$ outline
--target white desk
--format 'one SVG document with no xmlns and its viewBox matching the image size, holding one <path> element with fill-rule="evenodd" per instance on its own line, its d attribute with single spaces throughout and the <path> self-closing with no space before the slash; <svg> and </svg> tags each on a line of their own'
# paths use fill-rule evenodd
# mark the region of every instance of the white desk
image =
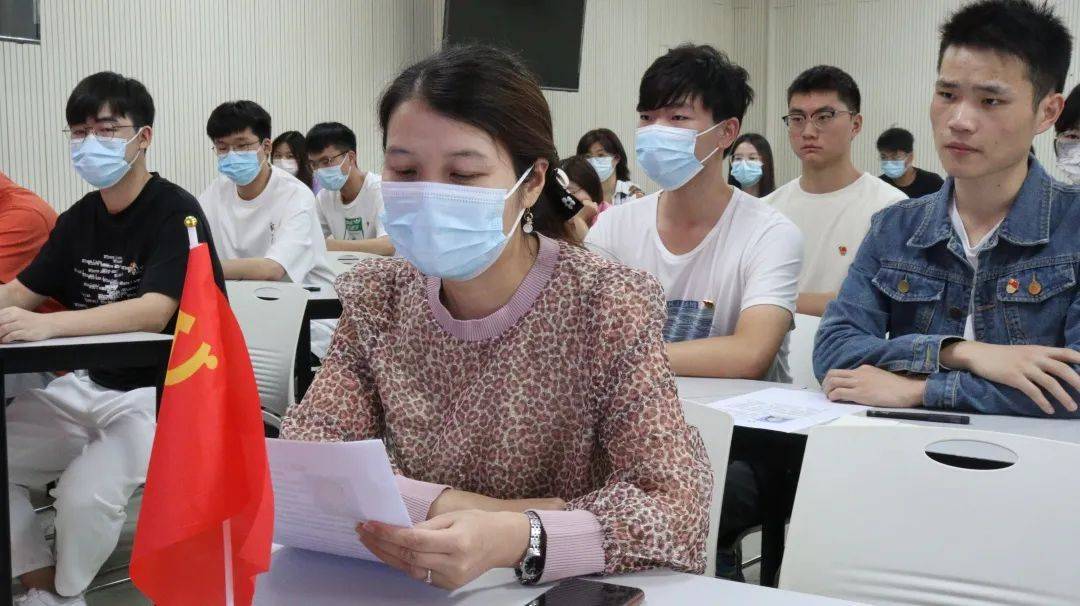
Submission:
<svg viewBox="0 0 1080 606">
<path fill-rule="evenodd" d="M 72 346 L 89 346 L 121 343 L 125 344 L 146 343 L 172 341 L 172 336 L 158 333 L 142 332 L 135 332 L 131 333 L 121 333 L 74 337 L 65 337 L 33 342 L 21 342 L 0 344 L 0 350 L 39 350 L 43 348 L 66 348 Z"/>
<path fill-rule="evenodd" d="M 970 424 L 961 426 L 947 425 L 952 427 L 1021 435 L 1075 443 L 1080 444 L 1080 419 L 1055 419 L 982 414 L 963 411 L 924 411 L 930 414 L 937 412 L 946 412 L 970 416 Z M 793 389 L 801 389 L 790 385 L 758 381 L 677 377 L 677 387 L 681 398 L 698 403 L 705 404 L 721 399 L 736 396 L 771 387 L 785 387 Z M 943 424 L 912 421 L 903 421 L 907 423 L 942 427 Z M 949 454 L 964 454 L 950 451 Z"/>
<path fill-rule="evenodd" d="M 387 566 L 381 564 L 292 549 L 283 549 L 274 555 L 270 572 L 259 577 L 254 604 L 258 606 L 336 606 L 343 605 L 414 606 L 437 605 L 472 606 L 522 606 L 546 591 L 551 585 L 528 587 L 516 583 L 512 571 L 506 569 L 491 571 L 459 590 L 450 592 L 427 586 Z M 837 606 L 855 603 L 687 574 L 657 570 L 597 580 L 642 588 L 647 605 L 694 606 L 698 605 L 811 606 Z"/>
</svg>

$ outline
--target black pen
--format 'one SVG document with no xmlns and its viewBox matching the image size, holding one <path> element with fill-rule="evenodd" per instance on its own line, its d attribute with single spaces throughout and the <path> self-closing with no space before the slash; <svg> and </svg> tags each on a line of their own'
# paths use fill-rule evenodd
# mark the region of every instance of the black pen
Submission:
<svg viewBox="0 0 1080 606">
<path fill-rule="evenodd" d="M 934 422 L 960 424 L 966 425 L 970 423 L 970 418 L 964 415 L 948 414 L 939 413 L 935 414 L 899 411 L 867 410 L 866 416 L 871 417 Z"/>
</svg>

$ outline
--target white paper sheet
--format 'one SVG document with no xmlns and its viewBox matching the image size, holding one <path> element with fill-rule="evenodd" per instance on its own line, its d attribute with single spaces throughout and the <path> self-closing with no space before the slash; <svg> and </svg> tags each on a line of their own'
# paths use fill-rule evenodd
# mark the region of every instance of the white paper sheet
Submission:
<svg viewBox="0 0 1080 606">
<path fill-rule="evenodd" d="M 405 527 L 412 525 L 396 483 L 384 445 L 381 440 L 338 443 L 325 443 L 267 439 L 267 450 L 275 500 L 274 543 L 282 545 L 350 557 L 377 560 L 359 541 L 355 528 L 361 522 L 372 520 Z"/>
<path fill-rule="evenodd" d="M 790 433 L 801 431 L 814 426 L 830 422 L 840 417 L 857 413 L 870 407 L 851 404 L 839 404 L 831 402 L 820 392 L 801 391 L 781 388 L 770 388 L 763 390 L 714 402 L 708 405 L 724 411 L 732 416 L 736 425 Z"/>
</svg>

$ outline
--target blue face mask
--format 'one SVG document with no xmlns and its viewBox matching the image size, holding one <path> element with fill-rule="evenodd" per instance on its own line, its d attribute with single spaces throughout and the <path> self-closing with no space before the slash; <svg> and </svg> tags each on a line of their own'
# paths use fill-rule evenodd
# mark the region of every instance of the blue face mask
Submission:
<svg viewBox="0 0 1080 606">
<path fill-rule="evenodd" d="M 654 124 L 637 129 L 635 143 L 637 158 L 647 176 L 657 183 L 665 190 L 675 190 L 686 184 L 704 168 L 703 163 L 718 151 L 717 147 L 703 159 L 699 161 L 695 153 L 696 138 L 714 129 L 717 124 L 699 133 L 695 130 Z"/>
<path fill-rule="evenodd" d="M 754 185 L 759 182 L 763 174 L 763 162 L 752 160 L 740 160 L 732 163 L 730 173 L 739 183 L 742 187 L 749 187 Z"/>
<path fill-rule="evenodd" d="M 127 140 L 116 138 L 100 138 L 92 134 L 81 141 L 71 141 L 70 148 L 73 166 L 78 175 L 93 186 L 102 189 L 110 187 L 118 182 L 128 171 L 141 151 L 129 162 L 125 159 L 126 146 L 138 136 L 142 129 L 140 128 L 132 138 Z"/>
<path fill-rule="evenodd" d="M 598 157 L 592 157 L 588 158 L 588 162 L 592 165 L 599 177 L 600 181 L 605 181 L 611 176 L 615 169 L 613 158 L 609 156 L 602 156 Z"/>
<path fill-rule="evenodd" d="M 351 164 L 347 172 L 343 173 L 340 169 L 347 160 L 347 155 L 339 165 L 330 167 L 321 168 L 316 171 L 316 175 L 320 183 L 323 188 L 332 191 L 340 191 L 346 182 L 352 167 Z"/>
<path fill-rule="evenodd" d="M 882 160 L 881 163 L 882 172 L 891 179 L 896 179 L 903 175 L 906 171 L 906 165 L 904 160 Z"/>
<path fill-rule="evenodd" d="M 258 151 L 237 151 L 233 150 L 224 155 L 220 155 L 218 159 L 218 171 L 239 186 L 249 185 L 259 174 L 262 164 L 258 157 Z"/>
<path fill-rule="evenodd" d="M 380 187 L 385 208 L 380 218 L 397 252 L 425 275 L 460 281 L 469 280 L 481 274 L 495 262 L 508 242 L 509 235 L 503 232 L 503 215 L 506 202 L 530 173 L 531 168 L 517 182 L 511 190 L 494 189 L 433 182 L 399 182 L 383 181 Z M 517 226 L 525 209 L 512 224 Z"/>
</svg>

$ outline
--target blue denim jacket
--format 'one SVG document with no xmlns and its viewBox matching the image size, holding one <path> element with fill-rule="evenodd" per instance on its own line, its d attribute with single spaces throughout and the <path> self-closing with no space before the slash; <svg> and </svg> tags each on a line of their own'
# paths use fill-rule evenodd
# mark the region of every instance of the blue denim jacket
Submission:
<svg viewBox="0 0 1080 606">
<path fill-rule="evenodd" d="M 962 336 L 974 286 L 973 327 L 977 341 L 998 344 L 1032 344 L 1080 349 L 1080 290 L 1076 287 L 1080 256 L 1080 187 L 1057 183 L 1032 156 L 1028 174 L 1007 217 L 979 255 L 977 275 L 966 260 L 962 245 L 948 217 L 954 182 L 951 177 L 937 193 L 896 204 L 877 213 L 836 300 L 828 305 L 815 340 L 814 371 L 820 380 L 830 368 L 852 369 L 867 363 L 890 371 L 927 375 L 924 405 L 928 408 L 971 410 L 987 413 L 1046 416 L 1030 399 L 1019 391 L 963 371 L 950 371 L 938 362 L 942 343 Z M 1080 413 L 1068 413 L 1050 397 L 1056 411 L 1054 417 L 1080 417 Z M 1074 400 L 1080 396 L 1066 385 Z"/>
</svg>

